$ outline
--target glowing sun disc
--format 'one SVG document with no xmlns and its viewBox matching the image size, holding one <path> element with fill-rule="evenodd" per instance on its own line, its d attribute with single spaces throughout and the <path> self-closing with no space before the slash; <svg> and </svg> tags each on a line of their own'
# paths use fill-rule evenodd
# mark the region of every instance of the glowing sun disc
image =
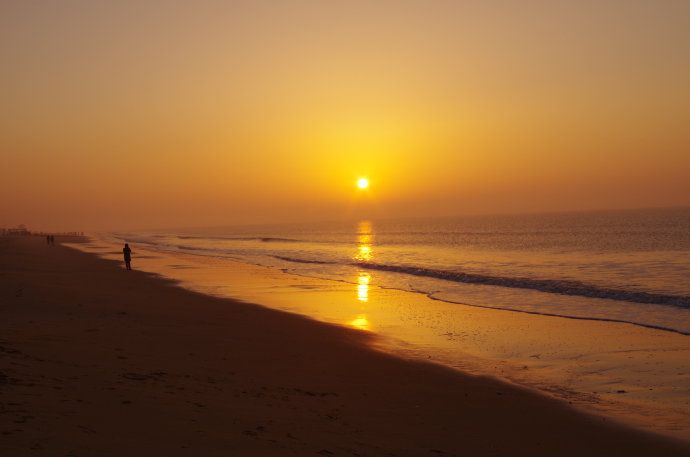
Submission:
<svg viewBox="0 0 690 457">
<path fill-rule="evenodd" d="M 361 178 L 357 183 L 357 184 L 359 188 L 364 189 L 368 187 L 369 183 L 367 179 L 363 178 Z"/>
</svg>

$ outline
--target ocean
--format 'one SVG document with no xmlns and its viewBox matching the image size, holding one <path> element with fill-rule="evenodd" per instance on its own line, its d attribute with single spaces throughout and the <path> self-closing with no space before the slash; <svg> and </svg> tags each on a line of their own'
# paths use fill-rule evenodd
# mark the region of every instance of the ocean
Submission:
<svg viewBox="0 0 690 457">
<path fill-rule="evenodd" d="M 124 243 L 161 252 L 190 254 L 263 266 L 290 274 L 350 283 L 359 288 L 362 301 L 371 287 L 412 291 L 442 302 L 577 319 L 621 322 L 690 335 L 690 208 L 551 214 L 483 216 L 453 218 L 268 225 L 103 233 L 100 239 L 116 244 Z"/>
</svg>

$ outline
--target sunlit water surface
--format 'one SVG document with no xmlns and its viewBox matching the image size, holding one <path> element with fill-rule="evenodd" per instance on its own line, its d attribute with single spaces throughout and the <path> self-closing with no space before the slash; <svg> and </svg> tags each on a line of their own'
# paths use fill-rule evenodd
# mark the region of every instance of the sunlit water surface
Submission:
<svg viewBox="0 0 690 457">
<path fill-rule="evenodd" d="M 111 242 L 125 242 L 158 250 L 232 259 L 306 276 L 355 282 L 364 292 L 369 285 L 421 292 L 432 298 L 449 302 L 569 317 L 620 321 L 690 333 L 690 209 L 543 215 L 478 217 L 457 219 L 284 225 L 106 234 Z"/>
<path fill-rule="evenodd" d="M 538 389 L 582 407 L 661 432 L 690 440 L 690 209 L 552 215 L 484 217 L 445 220 L 397 221 L 242 227 L 98 234 L 84 249 L 119 260 L 122 243 L 128 242 L 134 251 L 133 266 L 177 279 L 187 287 L 216 295 L 234 297 L 379 334 L 381 347 L 408 357 L 421 358 L 479 374 L 489 374 Z"/>
</svg>

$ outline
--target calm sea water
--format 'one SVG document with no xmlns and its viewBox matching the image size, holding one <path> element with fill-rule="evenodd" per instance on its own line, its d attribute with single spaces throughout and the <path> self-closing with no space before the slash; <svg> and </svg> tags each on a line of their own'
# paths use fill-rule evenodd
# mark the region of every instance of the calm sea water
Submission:
<svg viewBox="0 0 690 457">
<path fill-rule="evenodd" d="M 427 220 L 369 221 L 290 225 L 277 225 L 109 233 L 107 239 L 160 250 L 231 259 L 278 269 L 288 273 L 418 292 L 447 302 L 574 318 L 619 321 L 690 334 L 690 208 L 510 216 L 490 216 Z"/>
</svg>

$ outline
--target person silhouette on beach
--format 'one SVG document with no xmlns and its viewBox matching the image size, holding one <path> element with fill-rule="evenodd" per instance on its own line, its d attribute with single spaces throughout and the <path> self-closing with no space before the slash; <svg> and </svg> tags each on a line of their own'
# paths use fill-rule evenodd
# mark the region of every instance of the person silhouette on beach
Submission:
<svg viewBox="0 0 690 457">
<path fill-rule="evenodd" d="M 131 264 L 130 266 L 131 258 L 131 250 L 126 242 L 123 249 L 124 260 L 126 265 L 126 270 L 131 270 Z"/>
</svg>

